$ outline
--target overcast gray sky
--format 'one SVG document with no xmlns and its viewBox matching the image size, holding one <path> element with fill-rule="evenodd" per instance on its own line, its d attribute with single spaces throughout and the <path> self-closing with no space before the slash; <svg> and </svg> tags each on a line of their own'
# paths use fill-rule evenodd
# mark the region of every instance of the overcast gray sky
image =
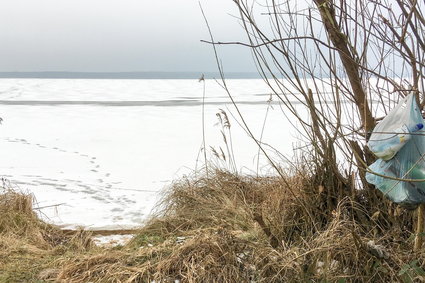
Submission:
<svg viewBox="0 0 425 283">
<path fill-rule="evenodd" d="M 74 71 L 97 72 L 148 71 L 198 71 L 202 72 L 217 71 L 211 47 L 204 43 L 200 43 L 200 39 L 208 39 L 208 33 L 197 0 L 19 0 L 1 0 L 0 19 L 0 71 Z M 236 14 L 235 7 L 231 0 L 201 0 L 202 4 L 216 38 L 220 40 L 239 40 L 243 38 L 243 33 L 236 19 L 228 14 Z M 227 47 L 219 49 L 226 71 L 254 71 L 249 51 L 240 47 Z"/>
</svg>

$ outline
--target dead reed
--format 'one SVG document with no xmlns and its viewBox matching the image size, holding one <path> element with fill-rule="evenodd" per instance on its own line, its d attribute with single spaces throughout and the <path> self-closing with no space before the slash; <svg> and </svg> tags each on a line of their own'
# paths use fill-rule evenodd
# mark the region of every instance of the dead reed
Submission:
<svg viewBox="0 0 425 283">
<path fill-rule="evenodd" d="M 0 282 L 45 282 L 40 279 L 54 279 L 57 275 L 57 265 L 54 260 L 68 254 L 75 256 L 79 253 L 87 251 L 92 247 L 90 236 L 87 232 L 82 231 L 73 235 L 67 235 L 57 227 L 46 223 L 39 219 L 33 209 L 33 195 L 20 193 L 7 188 L 0 188 Z"/>
<path fill-rule="evenodd" d="M 181 180 L 172 186 L 162 202 L 162 208 L 127 246 L 103 253 L 74 258 L 62 262 L 63 266 L 57 279 L 66 282 L 162 282 L 240 282 L 409 282 L 423 279 L 424 272 L 423 268 L 424 252 L 412 253 L 412 235 L 406 228 L 412 220 L 412 213 L 401 209 L 398 213 L 383 213 L 382 209 L 392 210 L 392 206 L 378 207 L 378 203 L 364 205 L 348 196 L 338 200 L 336 206 L 327 208 L 327 189 L 314 184 L 316 179 L 309 174 L 299 174 L 284 181 L 274 177 L 265 178 L 243 177 L 220 171 L 210 171 L 207 177 Z M 304 199 L 304 206 L 300 205 L 288 191 L 288 184 L 298 193 L 297 197 Z M 314 215 L 313 222 L 309 215 Z"/>
</svg>

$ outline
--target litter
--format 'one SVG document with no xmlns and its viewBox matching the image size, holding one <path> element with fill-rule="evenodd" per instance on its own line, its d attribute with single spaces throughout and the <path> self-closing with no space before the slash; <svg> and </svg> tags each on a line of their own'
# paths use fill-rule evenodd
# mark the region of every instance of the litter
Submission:
<svg viewBox="0 0 425 283">
<path fill-rule="evenodd" d="M 384 193 L 384 195 L 394 202 L 413 208 L 420 203 L 425 203 L 425 162 L 424 155 L 425 151 L 424 122 L 419 107 L 416 102 L 414 94 L 410 94 L 399 103 L 375 128 L 367 145 L 371 150 L 379 159 L 369 167 L 370 172 L 366 172 L 366 180 Z"/>
</svg>

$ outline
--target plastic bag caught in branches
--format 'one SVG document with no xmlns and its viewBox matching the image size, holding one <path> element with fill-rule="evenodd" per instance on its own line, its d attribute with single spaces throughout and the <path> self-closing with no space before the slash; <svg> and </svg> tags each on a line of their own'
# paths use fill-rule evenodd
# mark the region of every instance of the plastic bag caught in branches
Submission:
<svg viewBox="0 0 425 283">
<path fill-rule="evenodd" d="M 369 148 L 380 158 L 376 162 L 369 166 L 369 170 L 378 174 L 366 173 L 366 180 L 375 186 L 394 202 L 412 206 L 425 202 L 425 182 L 418 180 L 425 180 L 425 138 L 423 128 L 424 121 L 421 114 L 413 94 L 410 94 L 397 105 L 375 128 L 368 143 Z"/>
<path fill-rule="evenodd" d="M 411 133 L 417 132 L 423 128 L 423 122 L 413 94 L 410 94 L 397 105 L 375 128 L 368 142 L 368 146 L 373 153 L 379 158 L 386 160 L 390 160 L 412 137 Z"/>
</svg>

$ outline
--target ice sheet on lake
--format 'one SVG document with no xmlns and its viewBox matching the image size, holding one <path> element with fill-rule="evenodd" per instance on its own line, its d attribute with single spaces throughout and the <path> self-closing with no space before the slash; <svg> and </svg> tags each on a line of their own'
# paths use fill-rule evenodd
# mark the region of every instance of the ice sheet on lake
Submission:
<svg viewBox="0 0 425 283">
<path fill-rule="evenodd" d="M 0 105 L 0 116 L 5 120 L 0 127 L 0 174 L 14 185 L 34 194 L 40 207 L 47 207 L 40 210 L 44 218 L 54 223 L 66 226 L 84 226 L 95 229 L 102 228 L 131 227 L 141 225 L 158 200 L 160 191 L 170 184 L 172 180 L 190 173 L 203 162 L 199 161 L 202 142 L 202 104 L 162 106 L 158 105 L 123 105 L 119 107 L 81 103 L 77 105 L 42 105 L 35 103 L 24 105 Z M 203 92 L 203 85 L 195 80 L 101 80 L 1 79 L 0 84 L 0 100 L 14 101 L 114 101 L 118 103 L 132 101 L 171 101 L 176 100 L 201 101 Z M 269 108 L 263 141 L 274 146 L 282 152 L 290 153 L 293 145 L 292 131 L 279 106 L 272 107 L 267 104 L 269 97 L 267 87 L 259 80 L 230 80 L 229 83 L 237 100 L 254 102 L 241 105 L 241 110 L 255 135 L 260 138 L 266 113 Z M 225 148 L 216 115 L 220 108 L 235 114 L 224 91 L 213 81 L 207 81 L 206 94 L 209 103 L 205 105 L 206 147 Z M 233 149 L 238 168 L 247 172 L 256 172 L 258 148 L 231 116 Z M 271 170 L 262 156 L 259 168 L 264 172 Z"/>
</svg>

